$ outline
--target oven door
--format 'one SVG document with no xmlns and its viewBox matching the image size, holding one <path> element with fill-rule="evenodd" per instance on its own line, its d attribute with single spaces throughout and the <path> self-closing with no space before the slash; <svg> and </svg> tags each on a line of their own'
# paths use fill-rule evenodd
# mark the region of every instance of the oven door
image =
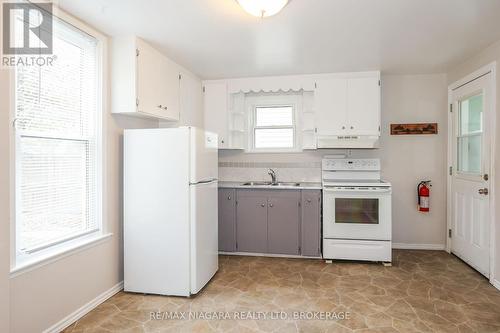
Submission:
<svg viewBox="0 0 500 333">
<path fill-rule="evenodd" d="M 332 187 L 323 187 L 323 237 L 333 239 L 383 240 L 387 241 L 391 240 L 391 218 L 391 188 Z"/>
</svg>

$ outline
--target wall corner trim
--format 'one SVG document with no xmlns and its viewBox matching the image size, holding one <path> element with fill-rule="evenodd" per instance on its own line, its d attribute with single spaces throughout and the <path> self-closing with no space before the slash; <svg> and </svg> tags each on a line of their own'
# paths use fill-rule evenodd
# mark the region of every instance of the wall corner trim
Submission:
<svg viewBox="0 0 500 333">
<path fill-rule="evenodd" d="M 98 306 L 122 290 L 123 290 L 123 280 L 117 284 L 104 292 L 72 313 L 67 316 L 61 320 L 44 331 L 42 333 L 56 333 L 60 332 L 84 316 Z"/>
<path fill-rule="evenodd" d="M 394 249 L 398 249 L 419 250 L 443 250 L 443 252 L 446 248 L 445 244 L 419 244 L 399 243 L 392 243 L 392 248 Z"/>
</svg>

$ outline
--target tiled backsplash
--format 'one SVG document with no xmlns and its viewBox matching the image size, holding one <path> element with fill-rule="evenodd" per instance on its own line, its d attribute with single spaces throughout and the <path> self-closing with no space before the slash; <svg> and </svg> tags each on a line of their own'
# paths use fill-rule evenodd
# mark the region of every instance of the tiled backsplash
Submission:
<svg viewBox="0 0 500 333">
<path fill-rule="evenodd" d="M 278 181 L 293 182 L 321 182 L 321 161 L 309 162 L 235 162 L 226 161 L 222 162 L 219 162 L 219 181 L 266 181 L 271 179 L 267 172 L 271 167 L 276 173 Z"/>
</svg>

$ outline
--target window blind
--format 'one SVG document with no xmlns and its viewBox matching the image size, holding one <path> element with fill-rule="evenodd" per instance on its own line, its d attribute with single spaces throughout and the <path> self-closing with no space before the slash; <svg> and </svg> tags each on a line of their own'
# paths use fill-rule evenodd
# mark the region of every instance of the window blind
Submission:
<svg viewBox="0 0 500 333">
<path fill-rule="evenodd" d="M 98 158 L 99 124 L 97 110 L 98 89 L 97 40 L 80 30 L 54 17 L 53 28 L 53 51 L 56 58 L 52 66 L 17 66 L 16 71 L 15 125 L 16 143 L 16 217 L 17 246 L 18 252 L 30 253 L 39 249 L 98 230 L 100 223 L 98 217 Z"/>
<path fill-rule="evenodd" d="M 289 106 L 261 106 L 255 108 L 254 148 L 294 148 L 294 126 L 293 107 L 288 105 Z"/>
</svg>

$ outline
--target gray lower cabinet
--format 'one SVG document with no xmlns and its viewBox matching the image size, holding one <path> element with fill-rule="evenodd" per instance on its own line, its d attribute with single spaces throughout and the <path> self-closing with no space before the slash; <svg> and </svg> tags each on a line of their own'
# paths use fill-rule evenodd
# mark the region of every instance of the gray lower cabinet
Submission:
<svg viewBox="0 0 500 333">
<path fill-rule="evenodd" d="M 285 254 L 300 255 L 299 234 L 300 212 L 300 191 L 283 191 L 273 190 L 269 192 L 268 201 L 268 252 L 275 254 Z"/>
<path fill-rule="evenodd" d="M 235 215 L 236 240 L 235 249 L 239 252 L 245 252 L 279 254 L 314 256 L 320 256 L 321 229 L 321 190 L 281 190 L 237 189 Z M 220 219 L 230 215 L 231 205 L 227 204 L 227 211 L 221 209 Z M 226 201 L 227 191 L 219 200 Z M 230 238 L 225 231 L 222 237 L 227 240 Z M 220 240 L 221 244 L 227 241 Z M 227 244 L 232 244 L 228 240 Z"/>
<path fill-rule="evenodd" d="M 321 249 L 321 190 L 302 190 L 302 206 L 301 229 L 301 255 L 308 256 L 316 257 L 321 255 L 320 247 Z"/>
<path fill-rule="evenodd" d="M 267 198 L 265 191 L 243 190 L 237 190 L 236 222 L 237 220 L 236 233 L 237 251 L 245 252 L 268 253 L 267 224 L 267 211 L 268 207 Z"/>
<path fill-rule="evenodd" d="M 236 249 L 236 189 L 221 188 L 218 192 L 218 237 L 219 251 L 228 252 L 234 252 Z"/>
</svg>

